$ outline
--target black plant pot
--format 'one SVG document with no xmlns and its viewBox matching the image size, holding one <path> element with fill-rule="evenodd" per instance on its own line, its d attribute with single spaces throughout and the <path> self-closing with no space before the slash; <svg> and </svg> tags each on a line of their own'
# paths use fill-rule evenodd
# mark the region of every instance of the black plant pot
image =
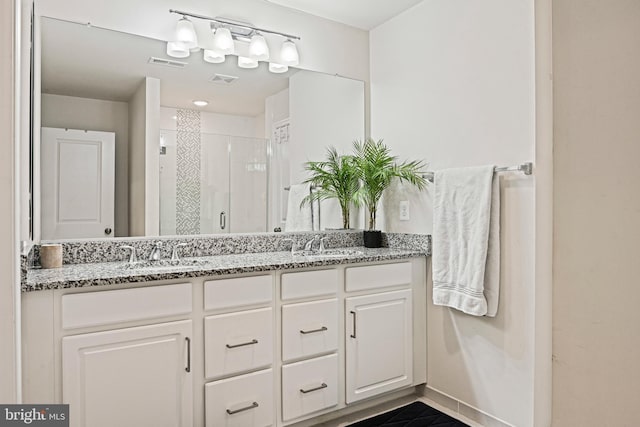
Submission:
<svg viewBox="0 0 640 427">
<path fill-rule="evenodd" d="M 380 248 L 382 245 L 382 232 L 379 230 L 365 230 L 363 232 L 364 246 L 368 248 Z"/>
</svg>

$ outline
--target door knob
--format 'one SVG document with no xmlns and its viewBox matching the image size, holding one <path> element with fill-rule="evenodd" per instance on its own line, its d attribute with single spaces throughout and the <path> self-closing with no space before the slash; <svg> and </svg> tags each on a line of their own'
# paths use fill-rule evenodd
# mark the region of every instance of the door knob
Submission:
<svg viewBox="0 0 640 427">
<path fill-rule="evenodd" d="M 110 235 L 111 234 L 113 230 L 110 228 L 108 227 L 104 229 L 104 233 L 107 235 Z"/>
</svg>

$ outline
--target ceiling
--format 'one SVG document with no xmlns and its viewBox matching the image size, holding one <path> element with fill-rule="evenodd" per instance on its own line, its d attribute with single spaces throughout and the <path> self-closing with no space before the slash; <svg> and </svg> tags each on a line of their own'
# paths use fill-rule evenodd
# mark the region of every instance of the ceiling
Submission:
<svg viewBox="0 0 640 427">
<path fill-rule="evenodd" d="M 370 30 L 392 18 L 404 11 L 421 2 L 422 0 L 326 0 L 319 1 L 317 0 L 265 0 L 265 1 L 301 11 L 324 18 L 328 19 L 366 30 Z"/>
<path fill-rule="evenodd" d="M 128 102 L 146 76 L 161 79 L 161 105 L 170 107 L 196 109 L 212 112 L 250 116 L 255 116 L 264 112 L 264 98 L 288 87 L 288 78 L 298 70 L 292 69 L 286 74 L 274 74 L 267 71 L 267 64 L 261 63 L 258 69 L 242 69 L 237 67 L 235 57 L 231 55 L 223 64 L 211 64 L 203 61 L 201 52 L 192 53 L 189 58 L 175 60 L 188 63 L 185 68 L 178 68 L 149 64 L 150 57 L 176 59 L 166 56 L 166 42 L 138 36 L 44 17 L 41 24 L 42 38 L 42 92 L 44 93 Z M 230 85 L 215 84 L 209 81 L 216 73 L 240 77 Z M 191 102 L 197 99 L 204 99 L 210 102 L 206 108 L 195 107 Z"/>
</svg>

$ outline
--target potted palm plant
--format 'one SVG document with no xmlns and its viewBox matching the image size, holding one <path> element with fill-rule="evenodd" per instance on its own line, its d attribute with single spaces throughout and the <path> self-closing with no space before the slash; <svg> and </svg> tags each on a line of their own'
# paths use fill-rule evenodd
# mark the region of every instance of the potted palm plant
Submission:
<svg viewBox="0 0 640 427">
<path fill-rule="evenodd" d="M 310 173 L 310 177 L 303 182 L 311 184 L 316 189 L 303 199 L 301 206 L 316 201 L 320 201 L 333 198 L 337 199 L 341 209 L 343 228 L 348 229 L 350 226 L 350 214 L 351 206 L 356 204 L 355 195 L 360 186 L 359 176 L 356 169 L 353 156 L 347 155 L 339 155 L 337 151 L 334 147 L 327 147 L 326 160 L 318 162 L 307 162 L 305 165 L 305 170 Z"/>
<path fill-rule="evenodd" d="M 358 177 L 362 184 L 356 195 L 356 200 L 365 206 L 368 213 L 368 228 L 364 232 L 364 243 L 366 247 L 380 247 L 382 240 L 381 231 L 376 229 L 376 218 L 380 199 L 395 177 L 402 181 L 406 181 L 420 189 L 425 188 L 426 180 L 423 176 L 424 163 L 420 161 L 406 161 L 399 164 L 396 156 L 392 156 L 389 148 L 384 144 L 382 139 L 377 141 L 369 138 L 364 141 L 354 141 L 354 159 Z"/>
</svg>

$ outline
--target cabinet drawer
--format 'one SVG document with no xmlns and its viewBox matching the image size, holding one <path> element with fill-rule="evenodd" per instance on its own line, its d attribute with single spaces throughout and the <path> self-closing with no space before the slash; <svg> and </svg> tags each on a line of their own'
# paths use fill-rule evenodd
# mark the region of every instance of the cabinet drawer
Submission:
<svg viewBox="0 0 640 427">
<path fill-rule="evenodd" d="M 205 419 L 207 427 L 266 427 L 274 425 L 273 406 L 273 374 L 271 368 L 263 371 L 252 373 L 210 383 L 205 385 Z"/>
<path fill-rule="evenodd" d="M 282 333 L 283 361 L 288 361 L 297 358 L 316 355 L 325 352 L 336 350 L 338 345 L 338 306 L 337 299 L 333 299 L 295 304 L 283 305 L 282 310 Z"/>
<path fill-rule="evenodd" d="M 290 420 L 337 405 L 338 401 L 338 358 L 336 354 L 326 356 L 282 366 L 282 391 L 283 421 Z"/>
<path fill-rule="evenodd" d="M 282 274 L 281 281 L 281 296 L 283 300 L 287 300 L 327 295 L 332 295 L 336 294 L 338 287 L 338 271 L 335 269 L 300 272 L 288 273 Z"/>
<path fill-rule="evenodd" d="M 272 363 L 273 355 L 273 315 L 271 307 L 262 309 L 212 316 L 205 318 L 205 374 L 207 378 L 215 378 L 244 371 L 268 366 Z"/>
<path fill-rule="evenodd" d="M 63 295 L 62 300 L 62 329 L 70 329 L 148 319 L 191 313 L 192 309 L 192 287 L 190 283 L 163 285 L 148 287 Z"/>
<path fill-rule="evenodd" d="M 408 262 L 396 263 L 355 267 L 350 267 L 346 269 L 345 286 L 347 292 L 396 286 L 409 286 L 412 281 L 412 264 Z"/>
<path fill-rule="evenodd" d="M 273 280 L 271 275 L 256 276 L 206 281 L 204 285 L 204 310 L 211 310 L 238 307 L 266 303 L 270 303 L 273 298 L 272 286 Z"/>
</svg>

